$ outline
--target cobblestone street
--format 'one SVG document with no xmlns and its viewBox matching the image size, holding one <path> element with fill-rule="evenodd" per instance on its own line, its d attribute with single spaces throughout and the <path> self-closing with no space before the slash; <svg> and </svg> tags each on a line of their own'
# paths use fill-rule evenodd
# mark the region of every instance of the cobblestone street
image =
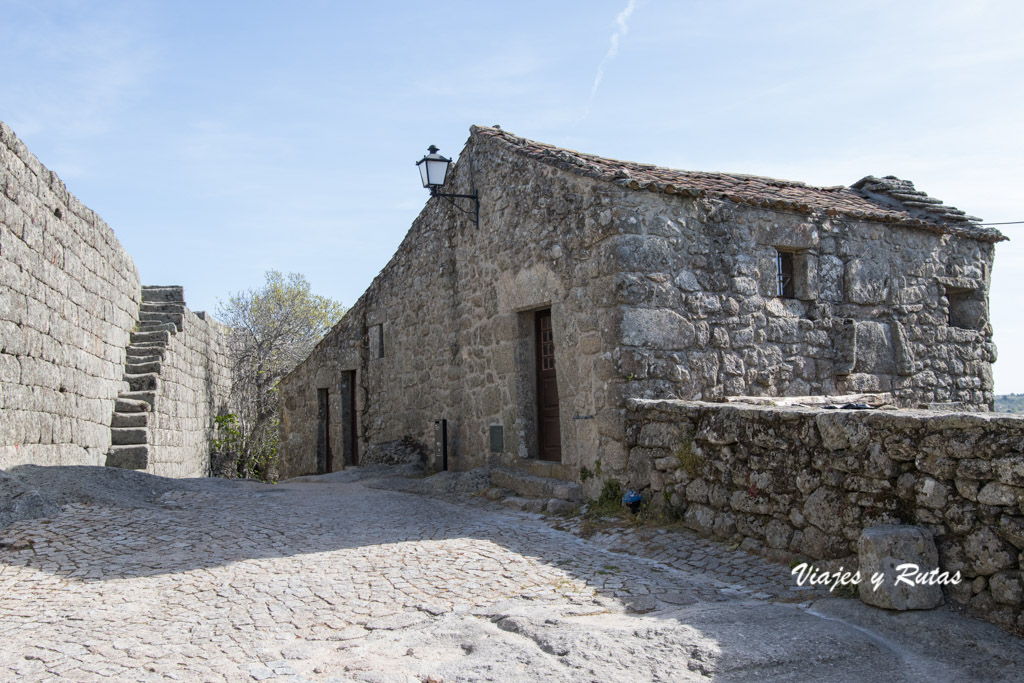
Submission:
<svg viewBox="0 0 1024 683">
<path fill-rule="evenodd" d="M 21 522 L 0 531 L 0 640 L 0 679 L 139 680 L 322 680 L 593 679 L 639 666 L 634 680 L 677 680 L 725 671 L 720 655 L 734 638 L 752 635 L 739 625 L 760 604 L 763 655 L 737 651 L 734 673 L 752 674 L 751 663 L 774 648 L 772 638 L 796 642 L 803 618 L 834 648 L 844 629 L 840 619 L 817 619 L 794 604 L 811 596 L 793 590 L 788 570 L 719 546 L 648 530 L 585 539 L 554 528 L 540 516 L 500 509 L 479 499 L 460 504 L 370 487 L 336 475 L 272 486 L 243 483 L 214 491 L 184 490 L 162 494 L 158 506 L 128 509 L 76 504 L 54 519 Z M 810 638 L 770 660 L 780 676 L 823 644 Z M 828 658 L 839 662 L 880 648 L 870 638 L 853 638 Z M 977 675 L 997 680 L 1008 659 Z M 879 663 L 892 668 L 892 653 L 881 652 Z M 1019 646 L 1013 651 L 1000 655 L 1022 661 Z M 699 615 L 697 629 L 680 614 Z M 998 629 L 970 622 L 972 628 Z"/>
</svg>

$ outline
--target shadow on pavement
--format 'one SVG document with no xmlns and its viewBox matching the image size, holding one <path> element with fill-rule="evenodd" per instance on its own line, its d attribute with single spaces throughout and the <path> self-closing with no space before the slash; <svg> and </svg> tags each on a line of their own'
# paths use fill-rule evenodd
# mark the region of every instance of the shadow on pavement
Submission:
<svg viewBox="0 0 1024 683">
<path fill-rule="evenodd" d="M 968 665 L 974 680 L 1010 680 L 1024 664 L 1023 643 L 997 628 L 944 612 L 891 615 L 851 601 L 825 600 L 808 609 L 740 599 L 723 593 L 709 577 L 670 569 L 649 560 L 610 553 L 527 515 L 444 501 L 396 491 L 367 488 L 358 482 L 376 473 L 357 470 L 269 485 L 228 480 L 174 480 L 123 470 L 113 473 L 106 468 L 21 466 L 9 472 L 58 503 L 73 506 L 54 518 L 22 521 L 0 531 L 0 564 L 30 568 L 84 582 L 164 576 L 249 561 L 351 551 L 337 556 L 332 572 L 320 577 L 298 577 L 306 581 L 344 582 L 361 572 L 376 575 L 367 585 L 390 591 L 398 580 L 414 592 L 422 587 L 444 602 L 444 586 L 453 581 L 478 604 L 500 601 L 560 597 L 576 605 L 621 603 L 630 614 L 616 616 L 631 639 L 646 632 L 652 647 L 669 648 L 655 657 L 687 657 L 690 671 L 719 680 L 793 680 L 828 672 L 829 680 L 953 680 Z M 608 657 L 626 657 L 595 630 L 563 628 L 565 620 L 518 617 L 511 612 L 489 615 L 503 630 L 517 632 L 562 658 L 586 660 L 603 647 Z M 715 646 L 694 650 L 695 639 Z M 411 569 L 392 577 L 394 567 Z"/>
</svg>

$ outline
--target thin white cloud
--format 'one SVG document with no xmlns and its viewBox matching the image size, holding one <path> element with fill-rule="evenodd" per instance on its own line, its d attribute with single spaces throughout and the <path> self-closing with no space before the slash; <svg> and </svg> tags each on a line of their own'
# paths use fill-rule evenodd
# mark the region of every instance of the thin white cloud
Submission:
<svg viewBox="0 0 1024 683">
<path fill-rule="evenodd" d="M 591 102 L 594 98 L 603 78 L 606 67 L 611 63 L 618 53 L 620 39 L 628 32 L 628 21 L 636 7 L 636 0 L 629 0 L 628 4 L 622 12 L 620 12 L 616 18 L 616 29 L 610 39 L 609 49 L 598 66 L 594 81 L 592 87 L 590 96 Z"/>
</svg>

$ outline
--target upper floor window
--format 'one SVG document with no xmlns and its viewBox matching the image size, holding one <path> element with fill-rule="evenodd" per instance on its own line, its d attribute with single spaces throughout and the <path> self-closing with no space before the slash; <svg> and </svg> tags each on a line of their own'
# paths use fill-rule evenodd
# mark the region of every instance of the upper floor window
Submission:
<svg viewBox="0 0 1024 683">
<path fill-rule="evenodd" d="M 987 322 L 988 316 L 987 306 L 983 292 L 975 289 L 958 288 L 947 286 L 945 291 L 948 302 L 948 324 L 953 327 L 976 330 L 983 330 Z"/>
<path fill-rule="evenodd" d="M 777 267 L 777 296 L 783 298 L 796 298 L 794 280 L 794 254 L 791 252 L 777 251 L 776 263 Z"/>
</svg>

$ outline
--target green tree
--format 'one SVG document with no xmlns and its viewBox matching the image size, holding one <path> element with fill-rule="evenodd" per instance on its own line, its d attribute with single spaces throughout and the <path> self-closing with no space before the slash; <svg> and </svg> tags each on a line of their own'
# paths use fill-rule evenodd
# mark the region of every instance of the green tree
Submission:
<svg viewBox="0 0 1024 683">
<path fill-rule="evenodd" d="M 339 302 L 310 292 L 310 284 L 303 275 L 296 273 L 283 274 L 277 271 L 266 271 L 264 287 L 231 295 L 227 302 L 219 302 L 217 315 L 230 329 L 229 346 L 233 369 L 232 401 L 237 411 L 237 428 L 239 436 L 234 443 L 239 452 L 238 472 L 242 476 L 267 480 L 273 479 L 279 443 L 277 383 L 311 352 L 313 348 L 346 310 Z"/>
</svg>

